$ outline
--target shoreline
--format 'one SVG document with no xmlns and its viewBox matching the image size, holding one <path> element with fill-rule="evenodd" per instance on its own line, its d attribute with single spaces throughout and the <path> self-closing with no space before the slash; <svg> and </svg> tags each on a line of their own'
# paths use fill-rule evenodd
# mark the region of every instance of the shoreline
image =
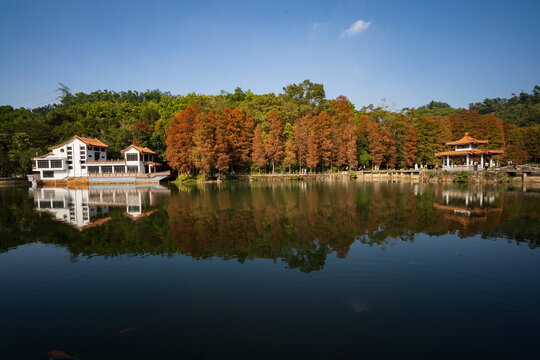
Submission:
<svg viewBox="0 0 540 360">
<path fill-rule="evenodd" d="M 187 185 L 194 183 L 244 182 L 268 182 L 297 181 L 364 181 L 369 182 L 388 181 L 403 182 L 426 183 L 484 183 L 488 184 L 505 183 L 513 183 L 540 184 L 540 169 L 536 168 L 532 170 L 528 169 L 509 170 L 504 168 L 490 170 L 468 171 L 428 170 L 426 169 L 414 170 L 373 170 L 332 173 L 290 174 L 283 173 L 275 174 L 245 174 L 235 175 L 231 178 L 219 180 L 209 180 L 199 181 L 194 178 L 189 178 L 182 181 L 170 181 L 174 184 Z"/>
</svg>

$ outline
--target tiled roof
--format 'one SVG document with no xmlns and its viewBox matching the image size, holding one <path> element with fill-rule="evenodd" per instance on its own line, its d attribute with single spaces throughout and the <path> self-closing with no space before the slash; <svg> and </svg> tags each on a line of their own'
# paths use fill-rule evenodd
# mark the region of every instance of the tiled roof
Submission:
<svg viewBox="0 0 540 360">
<path fill-rule="evenodd" d="M 49 150 L 51 150 L 62 146 L 68 143 L 74 139 L 77 139 L 81 141 L 87 145 L 89 145 L 101 147 L 107 147 L 109 146 L 96 139 L 82 137 L 75 135 L 66 141 L 60 144 L 55 146 L 49 147 Z"/>
<path fill-rule="evenodd" d="M 121 153 L 123 153 L 128 150 L 128 149 L 133 148 L 142 153 L 151 154 L 156 154 L 155 152 L 145 147 L 140 147 L 133 144 L 122 150 L 121 149 Z"/>
<path fill-rule="evenodd" d="M 479 155 L 483 154 L 485 155 L 489 154 L 494 155 L 499 155 L 504 153 L 504 151 L 502 150 L 491 150 L 488 149 L 484 150 L 474 150 L 452 151 L 447 151 L 443 152 L 435 153 L 435 157 L 460 155 L 464 156 L 469 155 Z"/>
<path fill-rule="evenodd" d="M 487 144 L 489 140 L 478 140 L 470 136 L 468 132 L 466 132 L 464 137 L 459 140 L 451 142 L 447 142 L 446 145 L 457 145 L 476 144 Z"/>
<path fill-rule="evenodd" d="M 89 223 L 84 226 L 80 227 L 79 230 L 80 231 L 90 228 L 99 226 L 103 224 L 111 219 L 110 215 L 109 217 L 101 218 Z"/>
<path fill-rule="evenodd" d="M 48 153 L 40 156 L 38 156 L 31 159 L 36 159 L 43 158 L 54 154 L 51 152 Z"/>
</svg>

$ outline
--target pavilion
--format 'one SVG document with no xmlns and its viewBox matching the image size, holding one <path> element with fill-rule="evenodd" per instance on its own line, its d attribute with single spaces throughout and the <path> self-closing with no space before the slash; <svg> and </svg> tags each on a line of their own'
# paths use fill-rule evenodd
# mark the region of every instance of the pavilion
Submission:
<svg viewBox="0 0 540 360">
<path fill-rule="evenodd" d="M 470 136 L 468 132 L 466 132 L 464 137 L 458 141 L 446 142 L 446 146 L 452 147 L 455 149 L 438 153 L 435 153 L 435 157 L 442 158 L 442 163 L 443 167 L 456 167 L 456 166 L 468 168 L 476 163 L 483 167 L 486 163 L 490 166 L 494 166 L 493 157 L 495 155 L 500 155 L 505 152 L 502 150 L 496 150 L 479 148 L 479 145 L 487 145 L 489 140 L 478 140 Z"/>
</svg>

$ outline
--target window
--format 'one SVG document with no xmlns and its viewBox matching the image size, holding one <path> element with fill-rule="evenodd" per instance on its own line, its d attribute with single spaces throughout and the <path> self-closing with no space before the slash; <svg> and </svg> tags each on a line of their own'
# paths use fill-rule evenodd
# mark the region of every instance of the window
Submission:
<svg viewBox="0 0 540 360">
<path fill-rule="evenodd" d="M 52 206 L 54 208 L 64 208 L 64 204 L 63 201 L 57 201 L 59 200 L 55 201 L 53 199 Z"/>
<path fill-rule="evenodd" d="M 81 170 L 82 168 L 83 170 L 86 169 L 86 166 L 81 166 Z"/>
<path fill-rule="evenodd" d="M 95 166 L 89 166 L 88 169 L 89 172 L 92 173 L 99 173 L 99 167 Z"/>
<path fill-rule="evenodd" d="M 49 168 L 49 161 L 47 160 L 39 160 L 37 161 L 38 167 L 39 168 Z"/>
<path fill-rule="evenodd" d="M 112 166 L 102 166 L 101 169 L 102 173 L 112 173 Z"/>
<path fill-rule="evenodd" d="M 124 173 L 125 171 L 125 166 L 114 166 L 114 172 L 117 173 Z"/>
<path fill-rule="evenodd" d="M 126 160 L 129 161 L 138 161 L 138 154 L 127 154 Z"/>
<path fill-rule="evenodd" d="M 85 146 L 80 146 L 80 150 L 83 151 L 85 150 Z"/>
<path fill-rule="evenodd" d="M 131 173 L 136 172 L 138 172 L 138 167 L 136 166 L 128 166 L 127 168 L 127 172 Z"/>
<path fill-rule="evenodd" d="M 52 171 L 43 171 L 43 173 L 42 177 L 45 178 L 53 178 L 54 176 L 54 172 Z"/>
<path fill-rule="evenodd" d="M 67 157 L 67 159 L 71 160 L 72 158 L 71 154 L 70 156 Z"/>
<path fill-rule="evenodd" d="M 62 152 L 66 151 L 62 148 L 60 150 L 60 152 L 64 153 Z"/>
<path fill-rule="evenodd" d="M 50 163 L 50 167 L 53 168 L 61 168 L 62 166 L 62 161 L 60 160 L 51 160 Z"/>
<path fill-rule="evenodd" d="M 84 157 L 86 156 L 82 155 L 80 156 L 81 160 L 84 160 L 86 158 Z"/>
<path fill-rule="evenodd" d="M 92 156 L 92 154 L 88 154 L 88 157 L 91 158 Z"/>
<path fill-rule="evenodd" d="M 68 160 L 67 163 L 69 165 L 71 165 L 73 162 L 70 160 Z"/>
<path fill-rule="evenodd" d="M 68 151 L 72 150 L 72 148 L 73 147 L 69 146 L 67 148 Z"/>
<path fill-rule="evenodd" d="M 134 213 L 135 212 L 141 212 L 141 208 L 139 206 L 133 205 L 129 205 L 128 208 L 128 212 Z"/>
<path fill-rule="evenodd" d="M 68 166 L 68 169 L 72 170 L 73 168 L 73 166 Z"/>
</svg>

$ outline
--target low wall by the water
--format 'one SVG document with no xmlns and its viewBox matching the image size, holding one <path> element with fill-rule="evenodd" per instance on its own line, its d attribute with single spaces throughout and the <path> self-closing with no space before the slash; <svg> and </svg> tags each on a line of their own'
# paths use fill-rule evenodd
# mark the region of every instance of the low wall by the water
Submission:
<svg viewBox="0 0 540 360">
<path fill-rule="evenodd" d="M 529 169 L 525 171 L 521 170 L 516 171 L 502 168 L 500 169 L 495 169 L 475 171 L 454 171 L 419 169 L 421 170 L 368 170 L 351 172 L 329 173 L 319 174 L 315 173 L 307 174 L 265 174 L 237 175 L 235 178 L 241 181 L 259 181 L 263 182 L 286 181 L 346 181 L 350 180 L 365 181 L 397 181 L 429 183 L 446 183 L 461 182 L 484 183 L 523 182 L 534 184 L 535 183 L 540 184 L 540 170 L 537 172 Z"/>
</svg>

